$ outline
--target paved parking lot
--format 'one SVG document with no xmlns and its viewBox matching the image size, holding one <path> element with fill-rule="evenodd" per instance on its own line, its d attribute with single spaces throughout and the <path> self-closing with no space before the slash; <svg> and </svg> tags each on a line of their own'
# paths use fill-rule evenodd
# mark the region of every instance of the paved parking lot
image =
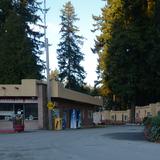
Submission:
<svg viewBox="0 0 160 160">
<path fill-rule="evenodd" d="M 117 160 L 115 159 L 122 160 L 158 160 L 160 157 L 160 144 L 151 143 L 144 140 L 142 132 L 143 128 L 138 126 L 112 126 L 104 128 L 90 129 L 67 130 L 63 131 L 40 131 L 28 132 L 16 134 L 0 134 L 0 160 Z"/>
</svg>

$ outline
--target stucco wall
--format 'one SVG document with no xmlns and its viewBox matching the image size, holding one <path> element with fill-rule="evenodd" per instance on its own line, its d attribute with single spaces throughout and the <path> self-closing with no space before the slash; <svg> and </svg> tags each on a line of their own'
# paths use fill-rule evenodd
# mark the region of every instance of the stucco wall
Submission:
<svg viewBox="0 0 160 160">
<path fill-rule="evenodd" d="M 94 117 L 92 117 L 96 119 L 96 121 L 100 121 L 102 122 L 106 120 L 108 120 L 112 122 L 130 122 L 130 118 L 131 112 L 130 110 L 122 111 L 114 111 L 110 110 L 112 111 L 108 111 L 96 112 L 94 113 Z M 141 123 L 143 121 L 144 117 L 149 116 L 157 116 L 159 114 L 160 116 L 160 103 L 153 103 L 155 104 L 151 104 L 144 106 L 136 106 L 135 111 L 135 119 L 136 123 Z"/>
<path fill-rule="evenodd" d="M 101 106 L 103 105 L 103 101 L 101 97 L 95 97 L 85 94 L 78 92 L 68 89 L 64 88 L 64 86 L 59 82 L 52 80 L 51 83 L 51 93 L 52 97 L 56 97 L 69 100 L 85 103 L 91 104 L 94 105 Z"/>
<path fill-rule="evenodd" d="M 99 123 L 103 122 L 102 123 L 106 121 L 107 123 L 107 121 L 114 122 L 129 122 L 130 120 L 130 110 L 122 111 L 114 111 L 110 110 L 112 111 L 108 111 L 96 112 L 94 113 L 93 116 L 94 121 Z"/>
<path fill-rule="evenodd" d="M 37 95 L 37 87 L 36 85 L 37 81 L 33 79 L 26 79 L 22 80 L 21 84 L 9 85 L 5 84 L 7 85 L 0 85 L 0 97 L 33 97 L 31 96 L 36 97 Z"/>
<path fill-rule="evenodd" d="M 143 106 L 137 106 L 135 112 L 136 112 L 135 115 L 136 121 L 140 121 L 141 122 L 142 121 L 144 117 L 149 116 L 157 116 L 158 114 L 159 111 L 160 113 L 160 103 L 153 103 L 155 104 L 150 104 L 146 106 L 141 107 Z"/>
<path fill-rule="evenodd" d="M 85 127 L 93 125 L 93 119 L 91 113 L 92 115 L 95 110 L 96 110 L 96 106 L 95 108 L 94 106 L 82 103 L 80 103 L 72 101 L 65 100 L 59 99 L 57 99 L 56 102 L 56 109 L 59 109 L 60 117 L 63 118 L 64 114 L 65 111 L 67 114 L 67 128 L 70 128 L 70 113 L 71 109 L 75 109 L 80 111 L 81 115 L 81 121 L 82 127 Z"/>
<path fill-rule="evenodd" d="M 38 81 L 34 79 L 23 79 L 21 83 L 22 84 L 10 85 L 0 85 L 0 97 L 38 97 L 38 89 L 37 85 L 42 83 L 45 84 L 44 82 Z M 52 97 L 56 97 L 64 99 L 66 99 L 79 102 L 86 103 L 98 106 L 102 106 L 103 105 L 103 101 L 101 97 L 95 97 L 85 94 L 68 89 L 64 88 L 62 84 L 59 82 L 52 80 L 51 83 L 51 95 Z"/>
<path fill-rule="evenodd" d="M 111 111 L 110 114 L 110 120 L 119 121 L 125 122 L 129 122 L 130 120 L 130 110 L 125 110 L 127 111 Z"/>
</svg>

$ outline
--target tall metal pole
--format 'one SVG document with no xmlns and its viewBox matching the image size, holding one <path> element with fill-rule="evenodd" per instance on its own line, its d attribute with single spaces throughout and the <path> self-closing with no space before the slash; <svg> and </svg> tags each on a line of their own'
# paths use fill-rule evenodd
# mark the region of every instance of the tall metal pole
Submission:
<svg viewBox="0 0 160 160">
<path fill-rule="evenodd" d="M 46 4 L 46 0 L 44 0 L 44 12 L 43 10 L 44 16 L 44 34 L 45 48 L 46 56 L 47 72 L 47 97 L 48 103 L 51 102 L 51 96 L 50 83 L 50 79 L 49 64 L 49 47 L 48 49 L 49 44 L 48 43 L 48 39 L 46 35 L 46 31 L 47 27 L 46 22 L 46 17 L 47 11 Z M 53 127 L 52 126 L 52 109 L 51 111 L 48 107 L 48 122 L 49 126 L 48 126 L 51 131 Z"/>
</svg>

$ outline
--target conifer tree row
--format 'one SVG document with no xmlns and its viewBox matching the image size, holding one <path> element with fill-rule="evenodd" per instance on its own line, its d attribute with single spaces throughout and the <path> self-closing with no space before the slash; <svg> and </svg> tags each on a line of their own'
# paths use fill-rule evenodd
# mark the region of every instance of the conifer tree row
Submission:
<svg viewBox="0 0 160 160">
<path fill-rule="evenodd" d="M 43 77 L 41 72 L 44 68 L 44 65 L 40 58 L 42 42 L 39 40 L 42 35 L 41 33 L 32 30 L 30 26 L 36 25 L 36 24 L 41 18 L 36 14 L 39 9 L 40 11 L 39 3 L 33 0 L 1 0 L 0 3 L 0 84 L 5 84 L 20 83 L 21 79 L 30 78 L 40 79 Z"/>
</svg>

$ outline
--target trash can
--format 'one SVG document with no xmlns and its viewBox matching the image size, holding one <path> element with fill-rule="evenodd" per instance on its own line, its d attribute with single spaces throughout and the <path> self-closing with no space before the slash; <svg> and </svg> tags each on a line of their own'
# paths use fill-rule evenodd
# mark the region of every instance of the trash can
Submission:
<svg viewBox="0 0 160 160">
<path fill-rule="evenodd" d="M 62 130 L 62 118 L 55 118 L 54 121 L 54 130 Z"/>
</svg>

